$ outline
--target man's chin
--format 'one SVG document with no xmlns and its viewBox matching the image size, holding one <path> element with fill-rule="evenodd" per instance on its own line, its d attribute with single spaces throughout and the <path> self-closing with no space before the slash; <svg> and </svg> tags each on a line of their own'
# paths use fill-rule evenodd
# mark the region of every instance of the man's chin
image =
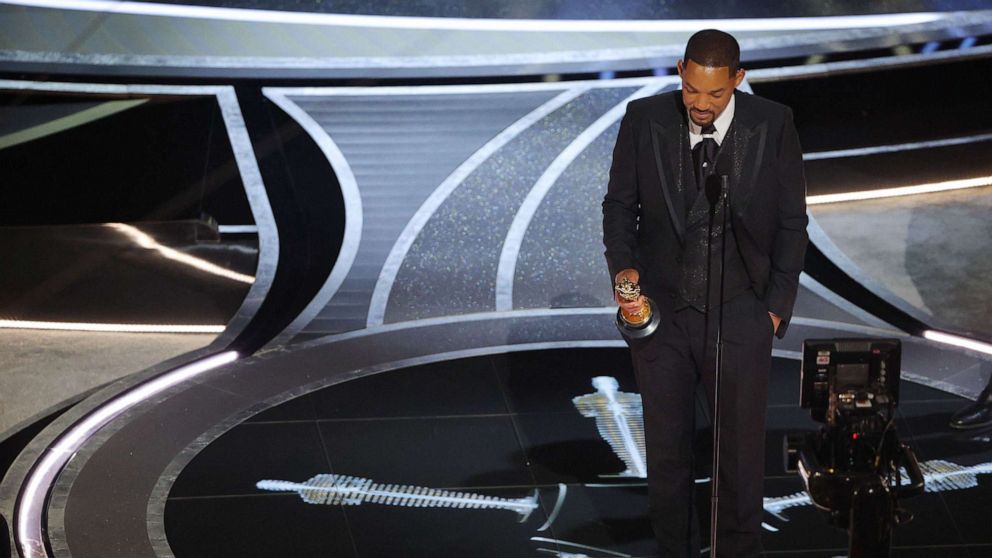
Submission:
<svg viewBox="0 0 992 558">
<path fill-rule="evenodd" d="M 690 114 L 690 118 L 694 124 L 702 127 L 711 124 L 714 120 L 712 116 L 708 116 L 704 119 L 700 119 L 691 113 Z"/>
</svg>

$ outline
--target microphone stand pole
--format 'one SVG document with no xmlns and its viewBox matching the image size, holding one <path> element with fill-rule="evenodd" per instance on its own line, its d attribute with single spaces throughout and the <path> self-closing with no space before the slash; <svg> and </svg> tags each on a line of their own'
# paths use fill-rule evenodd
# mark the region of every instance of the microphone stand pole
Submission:
<svg viewBox="0 0 992 558">
<path fill-rule="evenodd" d="M 721 419 L 720 404 L 721 380 L 723 361 L 723 343 L 722 338 L 725 273 L 726 234 L 729 208 L 728 176 L 719 176 L 722 212 L 722 228 L 720 234 L 720 268 L 718 304 L 719 310 L 715 339 L 715 365 L 714 394 L 712 414 L 713 442 L 713 453 L 711 481 L 711 505 L 710 558 L 716 558 L 719 492 L 720 444 L 720 423 Z M 704 320 L 704 359 L 708 342 L 708 330 L 709 316 L 712 309 L 710 288 L 711 274 L 711 247 L 713 222 L 717 199 L 708 195 L 710 203 L 710 214 L 707 239 L 707 310 Z"/>
</svg>

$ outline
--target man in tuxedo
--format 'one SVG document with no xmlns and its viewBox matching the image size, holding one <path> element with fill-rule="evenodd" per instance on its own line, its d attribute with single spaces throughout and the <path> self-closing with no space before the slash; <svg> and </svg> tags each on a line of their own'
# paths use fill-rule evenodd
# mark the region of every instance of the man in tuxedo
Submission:
<svg viewBox="0 0 992 558">
<path fill-rule="evenodd" d="M 603 207 L 605 256 L 615 284 L 626 278 L 640 285 L 642 297 L 632 302 L 617 301 L 627 312 L 637 312 L 647 295 L 656 302 L 662 323 L 651 337 L 629 341 L 644 409 L 651 522 L 663 557 L 699 557 L 699 525 L 693 501 L 695 479 L 705 476 L 708 463 L 694 460 L 695 392 L 701 382 L 711 411 L 714 398 L 716 324 L 722 306 L 724 361 L 720 392 L 721 426 L 717 552 L 720 557 L 751 557 L 759 554 L 764 466 L 764 423 L 773 334 L 782 339 L 790 322 L 808 238 L 801 148 L 789 107 L 736 90 L 744 78 L 737 41 L 728 33 L 708 29 L 692 35 L 678 66 L 682 89 L 630 102 L 620 126 Z M 728 185 L 714 209 L 711 242 L 707 243 L 711 209 L 703 188 L 707 175 L 726 176 Z M 724 195 L 730 198 L 726 231 L 721 207 Z M 721 267 L 725 276 L 722 301 L 719 288 Z"/>
</svg>

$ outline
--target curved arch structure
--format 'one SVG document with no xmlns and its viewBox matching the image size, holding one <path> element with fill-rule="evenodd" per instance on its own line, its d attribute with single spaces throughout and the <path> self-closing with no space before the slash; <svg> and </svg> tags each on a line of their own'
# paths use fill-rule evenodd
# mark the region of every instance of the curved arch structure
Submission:
<svg viewBox="0 0 992 558">
<path fill-rule="evenodd" d="M 344 235 L 336 261 L 324 284 L 306 307 L 271 343 L 277 345 L 287 342 L 312 319 L 315 314 L 334 296 L 350 270 L 361 242 L 363 223 L 362 198 L 353 172 L 347 160 L 333 140 L 317 122 L 288 97 L 286 91 L 263 89 L 263 94 L 299 123 L 316 143 L 330 164 L 338 180 L 344 200 L 345 210 Z"/>
<path fill-rule="evenodd" d="M 274 223 L 233 89 L 225 87 L 119 86 L 0 82 L 0 87 L 116 93 L 216 95 L 222 109 L 256 218 L 263 251 L 251 293 L 219 345 L 158 366 L 106 388 L 64 415 L 27 447 L 0 487 L 0 502 L 8 517 L 16 517 L 15 541 L 23 557 L 69 556 L 76 558 L 145 558 L 173 556 L 164 528 L 164 505 L 177 476 L 198 453 L 234 426 L 278 404 L 325 387 L 400 368 L 470 356 L 556 348 L 623 347 L 613 321 L 614 307 L 591 303 L 581 308 L 513 309 L 512 283 L 517 249 L 524 244 L 532 217 L 574 155 L 603 135 L 621 115 L 620 102 L 672 85 L 672 77 L 577 82 L 438 87 L 266 89 L 266 94 L 318 139 L 342 182 L 348 209 L 345 245 L 327 281 L 310 305 L 269 349 L 243 360 L 220 350 L 261 305 L 275 269 L 278 246 Z M 852 305 L 822 282 L 803 275 L 795 316 L 785 339 L 775 341 L 774 355 L 798 360 L 796 349 L 804 338 L 883 336 L 901 338 L 906 379 L 964 396 L 975 397 L 992 360 L 980 344 L 965 348 L 909 335 L 890 326 L 886 316 L 874 315 Z M 459 230 L 438 225 L 460 222 L 505 223 L 485 249 L 499 264 L 494 273 L 481 267 L 466 274 L 474 282 L 497 285 L 496 294 L 473 311 L 449 303 L 447 292 L 430 290 L 442 280 L 414 285 L 411 291 L 441 314 L 409 314 L 391 324 L 387 313 L 418 241 L 419 255 L 458 251 Z M 530 165 L 536 176 L 521 180 L 518 166 L 494 168 L 490 190 L 509 177 L 524 185 L 492 215 L 493 206 L 468 198 L 457 200 L 465 181 L 511 144 Z M 413 150 L 440 135 L 436 130 L 412 132 L 417 117 L 430 110 L 473 125 L 466 137 L 429 143 L 429 150 Z M 838 256 L 832 260 L 859 284 L 904 314 L 919 316 Z M 794 78 L 850 70 L 848 62 L 834 66 L 750 72 L 753 82 L 785 75 Z M 599 68 L 581 56 L 560 58 L 553 66 L 534 66 L 534 60 L 513 54 L 511 69 Z M 564 149 L 539 154 L 531 151 L 551 142 L 514 143 L 539 124 L 548 126 Z M 379 127 L 348 126 L 349 104 L 374 101 Z M 393 61 L 363 59 L 349 62 L 373 75 Z M 960 23 L 961 16 L 952 14 L 901 29 L 907 32 L 933 24 Z M 830 257 L 836 255 L 813 221 L 813 241 Z M 570 109 L 580 114 L 587 124 L 557 127 Z M 493 113 L 473 120 L 473 106 L 501 103 Z M 445 70 L 460 76 L 463 61 L 447 59 Z M 967 26 L 982 28 L 987 13 L 972 14 Z M 595 229 L 596 214 L 569 216 Z M 884 43 L 883 32 L 861 29 L 856 33 Z M 642 52 L 634 57 L 639 65 L 662 55 Z M 421 269 L 442 279 L 448 270 L 441 266 Z M 409 171 L 397 180 L 387 162 Z M 368 145 L 392 149 L 389 161 Z M 423 233 L 432 225 L 442 234 L 430 239 Z M 83 59 L 84 64 L 102 64 L 114 59 Z M 810 43 L 831 35 L 805 34 Z M 486 71 L 505 67 L 489 60 Z M 424 161 L 426 152 L 444 162 Z M 562 294 L 551 286 L 547 298 Z M 219 62 L 204 58 L 202 68 Z M 244 60 L 226 60 L 232 68 Z M 539 251 L 549 247 L 534 240 Z"/>
<path fill-rule="evenodd" d="M 236 353 L 223 351 L 246 327 L 265 299 L 273 280 L 279 251 L 278 234 L 270 205 L 236 96 L 232 87 L 212 86 L 134 86 L 0 80 L 0 89 L 26 91 L 65 92 L 101 95 L 207 95 L 217 99 L 258 233 L 259 252 L 255 275 L 245 299 L 222 333 L 209 346 L 164 362 L 153 368 L 120 380 L 92 395 L 56 420 L 37 436 L 9 470 L 0 489 L 0 500 L 5 516 L 14 519 L 16 548 L 25 556 L 47 556 L 43 522 L 50 484 L 76 454 L 83 442 L 132 407 L 135 402 L 152 396 L 221 363 L 237 358 Z"/>
<path fill-rule="evenodd" d="M 628 102 L 654 94 L 667 85 L 674 85 L 675 79 L 668 84 L 666 80 L 644 86 L 605 113 L 575 138 L 555 159 L 535 183 L 522 202 L 513 219 L 502 245 L 496 279 L 496 294 L 495 307 L 497 311 L 507 311 L 513 309 L 513 298 L 512 291 L 517 259 L 523 240 L 531 221 L 544 198 L 571 162 L 590 144 L 623 116 Z"/>
<path fill-rule="evenodd" d="M 642 20 L 546 20 L 373 16 L 222 8 L 140 2 L 108 2 L 93 0 L 6 0 L 0 4 L 6 25 L 0 27 L 0 61 L 14 68 L 52 73 L 127 73 L 131 75 L 236 77 L 357 78 L 507 75 L 592 72 L 673 67 L 690 32 L 703 27 L 717 27 L 736 32 L 751 61 L 891 47 L 905 41 L 935 41 L 987 34 L 992 28 L 992 12 L 985 10 L 814 17 Z M 98 29 L 109 41 L 82 40 L 66 47 L 63 32 L 55 36 L 39 31 L 59 27 L 71 36 L 88 37 L 95 13 L 99 15 Z M 182 37 L 203 37 L 194 51 Z M 155 25 L 141 26 L 141 18 L 155 18 Z M 405 45 L 419 45 L 412 54 Z"/>
</svg>

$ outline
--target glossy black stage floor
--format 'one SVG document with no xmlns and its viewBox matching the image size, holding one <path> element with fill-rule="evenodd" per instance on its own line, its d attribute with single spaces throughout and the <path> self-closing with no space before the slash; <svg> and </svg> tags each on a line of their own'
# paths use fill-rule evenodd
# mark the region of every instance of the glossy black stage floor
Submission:
<svg viewBox="0 0 992 558">
<path fill-rule="evenodd" d="M 637 392 L 626 350 L 575 348 L 479 356 L 393 370 L 312 392 L 265 411 L 230 429 L 190 462 L 173 485 L 165 510 L 166 534 L 177 557 L 252 557 L 288 555 L 349 557 L 526 556 L 650 557 L 653 541 L 644 512 L 647 502 L 645 480 L 629 469 L 597 427 L 597 418 L 581 413 L 576 398 L 598 393 L 591 380 L 599 375 L 616 378 L 621 392 Z M 918 452 L 932 491 L 903 503 L 916 519 L 895 531 L 893 557 L 980 557 L 992 552 L 989 512 L 992 506 L 992 441 L 989 433 L 953 434 L 946 429 L 947 417 L 965 401 L 937 390 L 905 382 L 897 430 Z M 846 533 L 828 525 L 826 515 L 809 505 L 798 477 L 783 472 L 782 436 L 818 426 L 798 404 L 798 361 L 778 357 L 773 364 L 766 442 L 765 555 L 829 557 L 846 554 Z M 514 509 L 470 509 L 450 507 L 410 507 L 402 502 L 332 506 L 306 503 L 297 492 L 262 492 L 255 485 L 264 478 L 301 483 L 319 474 L 353 475 L 383 485 L 426 487 L 510 499 L 526 498 L 538 491 L 537 507 L 523 523 Z M 698 462 L 709 464 L 709 430 L 699 430 Z M 699 471 L 697 499 L 706 503 L 709 493 L 708 471 Z"/>
</svg>

